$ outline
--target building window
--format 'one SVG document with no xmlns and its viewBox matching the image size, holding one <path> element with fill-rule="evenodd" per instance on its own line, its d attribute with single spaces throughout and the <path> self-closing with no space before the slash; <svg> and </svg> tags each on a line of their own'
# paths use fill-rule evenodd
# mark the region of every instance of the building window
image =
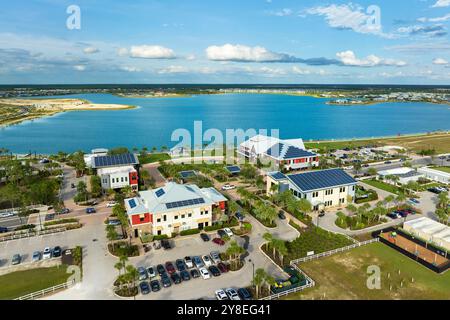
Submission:
<svg viewBox="0 0 450 320">
<path fill-rule="evenodd" d="M 161 235 L 161 230 L 158 230 L 157 233 L 157 235 Z"/>
<path fill-rule="evenodd" d="M 188 213 L 188 216 L 189 218 L 192 217 L 192 213 Z"/>
<path fill-rule="evenodd" d="M 165 221 L 166 223 L 167 219 L 167 215 L 164 215 L 163 217 L 163 221 Z"/>
<path fill-rule="evenodd" d="M 205 212 L 205 215 L 208 215 L 209 211 L 207 209 Z"/>
<path fill-rule="evenodd" d="M 340 200 L 340 204 L 344 204 L 345 202 L 345 198 L 341 198 Z"/>
<path fill-rule="evenodd" d="M 173 217 L 175 218 L 173 219 L 178 220 L 178 215 L 177 215 Z"/>
<path fill-rule="evenodd" d="M 157 221 L 157 223 L 160 223 L 161 222 L 161 218 L 158 218 Z"/>
<path fill-rule="evenodd" d="M 184 214 L 180 217 L 183 219 L 185 219 L 185 214 Z"/>
<path fill-rule="evenodd" d="M 340 193 L 342 193 L 346 192 L 346 187 L 341 187 L 340 189 Z"/>
<path fill-rule="evenodd" d="M 313 211 L 318 211 L 319 210 L 319 206 L 317 205 L 316 204 L 313 208 Z"/>
<path fill-rule="evenodd" d="M 128 177 L 125 177 L 125 181 L 127 182 L 128 181 Z"/>
<path fill-rule="evenodd" d="M 313 192 L 312 195 L 313 198 L 315 198 L 319 196 L 319 192 Z"/>
<path fill-rule="evenodd" d="M 144 222 L 145 220 L 145 215 L 141 215 L 139 216 L 140 222 Z"/>
<path fill-rule="evenodd" d="M 332 195 L 334 190 L 332 189 L 328 189 L 330 190 L 326 190 L 325 195 Z"/>
<path fill-rule="evenodd" d="M 354 187 L 353 185 L 352 190 L 355 191 L 355 186 Z"/>
</svg>

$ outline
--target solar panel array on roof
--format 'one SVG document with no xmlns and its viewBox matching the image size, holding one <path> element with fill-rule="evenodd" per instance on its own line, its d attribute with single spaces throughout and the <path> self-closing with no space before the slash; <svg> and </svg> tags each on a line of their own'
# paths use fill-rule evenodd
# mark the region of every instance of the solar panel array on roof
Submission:
<svg viewBox="0 0 450 320">
<path fill-rule="evenodd" d="M 272 174 L 271 173 L 271 177 L 276 180 L 281 180 L 286 179 L 286 177 L 283 173 L 279 172 L 277 172 Z"/>
<path fill-rule="evenodd" d="M 130 208 L 135 208 L 136 206 L 136 204 L 135 199 L 132 199 L 128 201 Z"/>
<path fill-rule="evenodd" d="M 161 188 L 162 189 L 158 189 L 155 193 L 158 198 L 164 195 L 165 193 L 165 191 Z"/>
<path fill-rule="evenodd" d="M 182 207 L 191 206 L 193 205 L 205 203 L 205 200 L 202 198 L 196 198 L 198 199 L 193 199 L 181 201 L 166 203 L 166 208 L 169 209 L 177 208 Z"/>
<path fill-rule="evenodd" d="M 100 156 L 94 157 L 94 168 L 108 167 L 122 165 L 134 165 L 138 163 L 138 162 L 135 155 L 130 153 L 125 153 L 127 154 L 114 155 Z"/>
<path fill-rule="evenodd" d="M 239 173 L 241 170 L 239 166 L 226 166 L 226 169 L 231 173 Z"/>
<path fill-rule="evenodd" d="M 309 152 L 305 150 L 300 149 L 296 147 L 290 146 L 285 154 L 283 158 L 286 159 L 298 158 L 307 157 L 311 157 L 316 155 L 316 154 Z"/>
<path fill-rule="evenodd" d="M 282 143 L 277 143 L 267 150 L 266 152 L 269 156 L 278 157 L 280 156 L 282 149 L 283 151 L 284 144 Z"/>
<path fill-rule="evenodd" d="M 301 174 L 287 176 L 291 181 L 303 191 L 307 191 L 319 189 L 329 188 L 341 185 L 344 185 L 356 183 L 354 179 L 344 171 L 340 169 L 332 169 L 330 170 L 315 171 Z"/>
</svg>

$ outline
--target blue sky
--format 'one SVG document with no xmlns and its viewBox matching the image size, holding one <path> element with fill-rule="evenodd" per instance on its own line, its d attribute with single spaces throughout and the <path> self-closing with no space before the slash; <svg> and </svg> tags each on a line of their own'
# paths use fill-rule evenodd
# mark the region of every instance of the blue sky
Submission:
<svg viewBox="0 0 450 320">
<path fill-rule="evenodd" d="M 165 0 L 109 1 L 17 0 L 3 3 L 0 13 L 0 84 L 90 83 L 279 83 L 446 84 L 450 84 L 450 44 L 448 31 L 450 24 L 450 0 L 365 0 L 353 1 L 233 0 Z M 66 9 L 75 4 L 80 10 L 80 19 L 70 13 Z M 67 28 L 67 20 L 74 17 L 80 29 Z"/>
</svg>

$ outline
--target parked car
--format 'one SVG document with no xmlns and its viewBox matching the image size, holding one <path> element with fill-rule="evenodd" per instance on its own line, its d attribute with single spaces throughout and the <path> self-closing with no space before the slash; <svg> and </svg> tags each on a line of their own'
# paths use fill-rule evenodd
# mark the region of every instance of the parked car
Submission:
<svg viewBox="0 0 450 320">
<path fill-rule="evenodd" d="M 43 259 L 48 259 L 52 258 L 52 252 L 50 248 L 51 247 L 46 247 L 43 252 Z"/>
<path fill-rule="evenodd" d="M 146 269 L 143 267 L 138 267 L 137 269 L 139 276 L 139 281 L 147 280 L 148 276 Z"/>
<path fill-rule="evenodd" d="M 319 213 L 319 217 L 324 217 L 325 215 L 325 211 L 322 211 Z"/>
<path fill-rule="evenodd" d="M 160 291 L 161 287 L 159 281 L 157 280 L 152 280 L 150 283 L 151 290 L 154 292 L 156 292 Z"/>
<path fill-rule="evenodd" d="M 199 269 L 200 274 L 204 280 L 210 279 L 211 275 L 210 277 L 210 274 L 206 268 L 203 267 Z"/>
<path fill-rule="evenodd" d="M 201 233 L 200 236 L 203 241 L 206 242 L 210 241 L 210 237 L 205 233 Z"/>
<path fill-rule="evenodd" d="M 166 271 L 163 265 L 162 264 L 158 264 L 156 268 L 157 271 L 160 276 L 161 276 L 166 273 Z"/>
<path fill-rule="evenodd" d="M 409 201 L 415 204 L 420 204 L 420 201 L 416 200 L 418 199 L 410 198 Z"/>
<path fill-rule="evenodd" d="M 62 214 L 61 215 L 70 213 L 70 209 L 66 208 L 62 208 L 58 213 L 58 214 Z"/>
<path fill-rule="evenodd" d="M 196 278 L 200 277 L 199 271 L 196 269 L 192 269 L 190 272 L 191 277 L 195 279 Z"/>
<path fill-rule="evenodd" d="M 21 258 L 20 254 L 14 254 L 12 258 L 12 265 L 17 265 L 21 263 Z"/>
<path fill-rule="evenodd" d="M 211 257 L 214 264 L 219 264 L 217 263 L 221 262 L 220 255 L 218 251 L 212 251 L 210 254 Z"/>
<path fill-rule="evenodd" d="M 227 236 L 231 238 L 234 234 L 230 228 L 225 228 L 223 229 Z"/>
<path fill-rule="evenodd" d="M 386 215 L 392 219 L 396 219 L 401 218 L 401 215 L 395 212 L 390 212 L 392 213 L 389 213 Z"/>
<path fill-rule="evenodd" d="M 217 266 L 221 273 L 225 273 L 229 271 L 229 267 L 225 264 L 223 262 L 219 262 L 217 265 Z"/>
<path fill-rule="evenodd" d="M 221 274 L 220 270 L 216 267 L 217 266 L 211 265 L 208 269 L 211 274 L 215 277 L 217 277 L 221 275 Z"/>
<path fill-rule="evenodd" d="M 41 252 L 39 251 L 35 251 L 34 253 L 33 251 L 32 260 L 34 262 L 36 262 L 41 260 Z"/>
<path fill-rule="evenodd" d="M 177 270 L 181 272 L 182 271 L 186 270 L 186 266 L 183 260 L 181 259 L 177 259 L 175 263 Z"/>
<path fill-rule="evenodd" d="M 204 264 L 202 260 L 199 256 L 194 256 L 192 259 L 194 264 L 196 268 L 200 268 L 204 267 Z"/>
<path fill-rule="evenodd" d="M 180 277 L 181 277 L 183 281 L 189 281 L 191 278 L 190 273 L 186 270 L 184 270 L 180 272 Z"/>
<path fill-rule="evenodd" d="M 111 208 L 115 206 L 117 203 L 118 202 L 113 201 L 109 201 L 111 202 L 108 202 L 106 206 L 107 208 Z"/>
<path fill-rule="evenodd" d="M 165 267 L 168 273 L 171 274 L 175 273 L 176 271 L 176 270 L 172 262 L 168 261 L 170 262 L 166 262 Z"/>
<path fill-rule="evenodd" d="M 149 282 L 144 281 L 140 283 L 139 286 L 142 294 L 145 295 L 149 294 L 151 291 L 150 292 L 150 287 L 148 283 Z"/>
<path fill-rule="evenodd" d="M 437 188 L 436 187 L 432 187 L 432 188 L 427 189 L 428 191 L 436 194 L 439 194 L 443 191 L 441 191 Z"/>
<path fill-rule="evenodd" d="M 194 267 L 192 259 L 190 256 L 186 256 L 184 259 L 185 264 L 189 269 Z"/>
<path fill-rule="evenodd" d="M 225 291 L 228 296 L 230 300 L 241 300 L 236 290 L 232 288 L 229 288 L 225 289 Z"/>
<path fill-rule="evenodd" d="M 168 250 L 172 248 L 171 247 L 170 243 L 167 239 L 163 239 L 162 241 L 161 239 L 161 244 L 164 250 Z"/>
<path fill-rule="evenodd" d="M 281 209 L 278 213 L 278 217 L 282 220 L 285 220 L 286 218 L 286 217 L 283 211 Z"/>
<path fill-rule="evenodd" d="M 56 246 L 55 248 L 54 246 L 53 253 L 53 257 L 60 257 L 62 252 L 61 248 L 60 246 Z"/>
<path fill-rule="evenodd" d="M 249 291 L 245 288 L 241 288 L 237 290 L 239 297 L 243 300 L 251 300 L 252 298 L 252 296 Z"/>
<path fill-rule="evenodd" d="M 211 241 L 214 243 L 218 245 L 223 246 L 225 243 L 225 241 L 219 238 L 215 238 Z"/>
<path fill-rule="evenodd" d="M 72 189 L 76 188 L 76 185 L 73 183 L 71 183 L 71 187 Z"/>
<path fill-rule="evenodd" d="M 180 276 L 177 272 L 170 274 L 170 277 L 174 284 L 180 284 L 182 282 L 182 278 Z"/>
<path fill-rule="evenodd" d="M 242 222 L 243 221 L 245 217 L 244 216 L 241 212 L 236 212 L 235 216 L 238 220 Z"/>
<path fill-rule="evenodd" d="M 4 233 L 8 232 L 8 228 L 6 227 L 1 227 L 0 225 L 0 233 Z"/>
<path fill-rule="evenodd" d="M 215 290 L 215 295 L 217 300 L 229 300 L 229 299 L 226 293 L 221 289 L 216 291 Z"/>
<path fill-rule="evenodd" d="M 202 258 L 203 261 L 206 267 L 208 267 L 212 265 L 212 262 L 209 256 L 208 255 L 204 255 Z"/>
<path fill-rule="evenodd" d="M 222 239 L 226 237 L 227 237 L 227 235 L 225 231 L 221 229 L 222 230 L 218 230 L 217 232 L 219 237 Z"/>
<path fill-rule="evenodd" d="M 147 268 L 147 272 L 149 277 L 152 278 L 156 277 L 156 271 L 154 267 L 152 266 L 151 266 Z"/>
<path fill-rule="evenodd" d="M 222 188 L 222 190 L 226 191 L 227 190 L 232 190 L 236 188 L 234 185 L 229 184 L 225 184 Z"/>
<path fill-rule="evenodd" d="M 89 214 L 96 213 L 96 209 L 91 207 L 87 208 L 86 209 L 86 213 Z"/>
<path fill-rule="evenodd" d="M 171 286 L 171 281 L 168 275 L 166 274 L 168 273 L 165 273 L 161 275 L 161 282 L 164 288 L 167 288 Z"/>
<path fill-rule="evenodd" d="M 120 220 L 115 219 L 113 220 L 108 220 L 108 224 L 113 226 L 117 226 L 121 224 Z"/>
</svg>

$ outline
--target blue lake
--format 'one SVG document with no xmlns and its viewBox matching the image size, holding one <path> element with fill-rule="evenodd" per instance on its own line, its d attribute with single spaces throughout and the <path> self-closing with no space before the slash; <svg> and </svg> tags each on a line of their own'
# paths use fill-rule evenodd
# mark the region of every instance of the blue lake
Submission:
<svg viewBox="0 0 450 320">
<path fill-rule="evenodd" d="M 82 98 L 97 103 L 112 103 L 138 105 L 139 109 L 114 111 L 90 111 L 68 112 L 7 127 L 0 128 L 0 147 L 4 147 L 14 152 L 26 153 L 30 151 L 41 153 L 70 152 L 81 149 L 87 151 L 99 147 L 111 148 L 116 146 L 139 147 L 145 146 L 149 148 L 176 145 L 171 140 L 173 129 L 184 128 L 193 132 L 194 121 L 203 120 L 203 129 L 216 128 L 224 132 L 228 129 L 280 129 L 280 138 L 329 139 L 358 138 L 427 132 L 450 129 L 450 106 L 421 103 L 387 103 L 364 106 L 335 106 L 326 104 L 326 99 L 280 95 L 248 94 L 206 95 L 178 98 L 122 98 L 107 94 L 82 94 L 62 97 Z"/>
</svg>

